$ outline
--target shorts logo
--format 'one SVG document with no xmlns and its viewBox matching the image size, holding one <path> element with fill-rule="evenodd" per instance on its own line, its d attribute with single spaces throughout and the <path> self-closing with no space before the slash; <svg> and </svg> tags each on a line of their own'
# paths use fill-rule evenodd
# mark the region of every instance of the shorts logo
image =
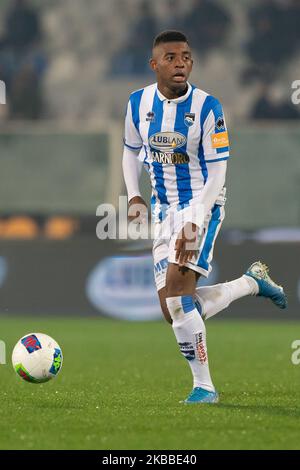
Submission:
<svg viewBox="0 0 300 470">
<path fill-rule="evenodd" d="M 223 116 L 219 116 L 216 121 L 215 126 L 218 131 L 225 130 L 225 122 Z"/>
<path fill-rule="evenodd" d="M 149 122 L 154 123 L 155 121 L 155 113 L 153 111 L 149 111 L 146 116 L 146 121 Z"/>
<path fill-rule="evenodd" d="M 228 147 L 229 145 L 228 133 L 226 130 L 225 132 L 221 132 L 216 134 L 213 134 L 211 135 L 212 147 L 216 149 L 224 147 Z"/>
<path fill-rule="evenodd" d="M 187 127 L 191 127 L 194 124 L 195 120 L 195 113 L 187 113 L 189 112 L 185 113 L 184 118 L 184 122 Z"/>
<path fill-rule="evenodd" d="M 35 335 L 31 335 L 26 337 L 21 340 L 22 343 L 30 354 L 37 350 L 41 349 L 41 345 L 38 339 Z"/>
<path fill-rule="evenodd" d="M 187 140 L 185 136 L 178 132 L 159 132 L 149 137 L 149 145 L 151 149 L 156 149 L 161 151 L 170 152 L 182 147 L 186 144 Z"/>
<path fill-rule="evenodd" d="M 202 333 L 198 333 L 197 335 L 196 333 L 196 348 L 197 356 L 201 364 L 203 364 L 207 361 L 207 357 L 206 350 L 203 340 L 203 335 Z"/>
<path fill-rule="evenodd" d="M 161 274 L 165 273 L 168 267 L 168 258 L 166 257 L 154 265 L 154 271 L 155 275 L 157 274 Z"/>
</svg>

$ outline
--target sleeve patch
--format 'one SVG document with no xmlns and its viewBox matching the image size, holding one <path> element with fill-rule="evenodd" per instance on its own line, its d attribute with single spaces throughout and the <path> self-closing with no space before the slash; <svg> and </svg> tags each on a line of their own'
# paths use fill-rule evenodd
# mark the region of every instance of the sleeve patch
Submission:
<svg viewBox="0 0 300 470">
<path fill-rule="evenodd" d="M 216 121 L 215 124 L 216 130 L 220 132 L 220 131 L 224 131 L 226 130 L 225 127 L 225 122 L 223 116 L 219 116 Z"/>
<path fill-rule="evenodd" d="M 216 149 L 229 146 L 229 143 L 228 132 L 226 131 L 222 132 L 221 132 L 214 134 L 211 135 L 212 147 Z"/>
</svg>

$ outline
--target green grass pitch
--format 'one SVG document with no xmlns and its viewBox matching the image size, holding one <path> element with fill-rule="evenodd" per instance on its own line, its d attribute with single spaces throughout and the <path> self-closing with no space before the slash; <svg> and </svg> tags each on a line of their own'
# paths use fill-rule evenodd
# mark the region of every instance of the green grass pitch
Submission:
<svg viewBox="0 0 300 470">
<path fill-rule="evenodd" d="M 220 394 L 220 403 L 216 405 L 184 405 L 179 403 L 191 390 L 191 376 L 187 362 L 180 354 L 171 328 L 163 322 L 147 323 L 128 323 L 102 319 L 28 318 L 0 317 L 0 338 L 7 343 L 7 365 L 0 365 L 1 386 L 0 395 L 0 449 L 172 449 L 300 449 L 299 419 L 300 415 L 300 367 L 291 363 L 292 341 L 300 338 L 300 323 L 208 320 L 207 324 L 210 367 L 215 384 Z M 14 373 L 10 361 L 11 350 L 20 336 L 33 331 L 44 332 L 54 337 L 62 347 L 64 355 L 62 371 L 56 379 L 46 384 L 36 385 L 24 382 Z"/>
</svg>

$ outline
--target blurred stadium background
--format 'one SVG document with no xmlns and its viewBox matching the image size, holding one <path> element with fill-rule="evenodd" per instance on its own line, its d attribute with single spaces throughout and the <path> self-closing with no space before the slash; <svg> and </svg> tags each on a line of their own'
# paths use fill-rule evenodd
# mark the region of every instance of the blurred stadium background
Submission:
<svg viewBox="0 0 300 470">
<path fill-rule="evenodd" d="M 228 172 L 227 218 L 216 246 L 214 269 L 208 283 L 221 282 L 239 275 L 253 260 L 260 258 L 270 264 L 274 278 L 282 281 L 287 288 L 291 305 L 284 317 L 298 318 L 300 297 L 300 159 L 300 106 L 292 103 L 292 83 L 300 77 L 300 4 L 298 0 L 262 0 L 258 1 L 178 0 L 112 0 L 108 2 L 96 0 L 0 0 L 0 79 L 6 83 L 7 105 L 0 105 L 0 309 L 2 314 L 75 315 L 109 315 L 134 320 L 154 319 L 160 316 L 152 275 L 151 242 L 101 241 L 96 238 L 96 207 L 104 201 L 118 206 L 118 196 L 125 193 L 121 168 L 123 121 L 126 102 L 131 91 L 154 81 L 147 64 L 154 35 L 164 29 L 182 29 L 190 38 L 194 51 L 195 65 L 191 81 L 219 98 L 224 105 L 231 136 L 232 154 Z M 254 299 L 246 299 L 232 306 L 223 317 L 244 317 L 249 314 L 265 318 L 280 318 L 269 303 L 257 305 Z M 147 182 L 143 180 L 145 194 L 149 193 Z"/>
</svg>

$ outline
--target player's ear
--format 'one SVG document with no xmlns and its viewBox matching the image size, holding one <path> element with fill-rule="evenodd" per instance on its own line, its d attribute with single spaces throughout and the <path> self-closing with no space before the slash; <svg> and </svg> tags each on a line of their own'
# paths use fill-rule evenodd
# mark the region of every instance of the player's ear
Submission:
<svg viewBox="0 0 300 470">
<path fill-rule="evenodd" d="M 157 63 L 155 59 L 151 58 L 149 61 L 149 64 L 152 71 L 156 72 L 157 68 Z"/>
</svg>

